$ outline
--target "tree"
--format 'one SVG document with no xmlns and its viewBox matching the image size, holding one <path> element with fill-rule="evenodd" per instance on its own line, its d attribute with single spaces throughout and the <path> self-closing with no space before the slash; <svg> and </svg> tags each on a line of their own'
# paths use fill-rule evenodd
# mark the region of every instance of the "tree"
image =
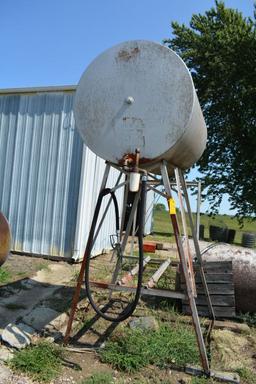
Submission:
<svg viewBox="0 0 256 384">
<path fill-rule="evenodd" d="M 256 4 L 254 11 L 254 18 L 245 18 L 238 10 L 226 8 L 222 1 L 216 1 L 215 6 L 205 13 L 192 16 L 189 27 L 173 22 L 172 25 L 174 37 L 163 42 L 169 47 L 177 52 L 184 60 L 191 72 L 208 129 L 208 145 L 198 165 L 207 189 L 207 196 L 213 208 L 217 208 L 221 202 L 223 193 L 228 193 L 230 197 L 231 208 L 237 208 L 238 216 L 242 217 L 256 214 L 256 89 Z"/>
<path fill-rule="evenodd" d="M 166 211 L 166 209 L 165 205 L 161 203 L 158 203 L 154 205 L 154 210 L 157 211 Z"/>
</svg>

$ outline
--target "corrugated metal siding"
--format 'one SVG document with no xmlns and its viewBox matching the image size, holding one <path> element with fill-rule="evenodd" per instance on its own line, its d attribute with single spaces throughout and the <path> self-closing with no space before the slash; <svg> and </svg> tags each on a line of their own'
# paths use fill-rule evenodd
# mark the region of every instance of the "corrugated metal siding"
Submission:
<svg viewBox="0 0 256 384">
<path fill-rule="evenodd" d="M 73 114 L 73 101 L 75 88 L 65 90 L 62 86 L 59 91 L 55 88 L 26 90 L 0 93 L 0 208 L 8 218 L 11 226 L 13 242 L 12 250 L 18 252 L 78 259 L 82 257 L 86 243 L 97 198 L 105 168 L 105 162 L 89 150 L 82 142 L 76 129 Z M 110 234 L 115 234 L 115 221 L 113 205 L 110 209 L 94 247 L 94 255 L 110 247 Z M 152 216 L 152 194 L 148 193 L 147 204 L 146 233 L 150 233 Z M 116 170 L 111 169 L 108 180 L 107 186 L 113 187 L 119 174 Z M 120 209 L 123 201 L 123 188 L 116 193 Z M 103 208 L 107 201 L 104 200 Z"/>
<path fill-rule="evenodd" d="M 78 218 L 76 240 L 75 258 L 77 259 L 82 257 L 84 249 L 85 248 L 89 230 L 101 185 L 105 167 L 105 162 L 86 147 L 84 148 L 83 163 L 80 192 L 80 200 L 78 214 Z M 115 220 L 113 204 L 112 203 L 102 226 L 93 250 L 93 254 L 98 254 L 110 248 L 110 235 L 115 233 Z M 115 169 L 111 168 L 108 178 L 107 187 L 113 187 L 115 184 L 119 174 Z M 123 199 L 123 188 L 119 188 L 116 192 L 120 212 L 119 213 L 121 216 L 121 210 Z M 108 198 L 104 198 L 98 221 L 100 221 L 108 200 Z"/>
<path fill-rule="evenodd" d="M 21 252 L 59 256 L 71 256 L 74 239 L 77 213 L 77 207 L 80 179 L 83 144 L 75 128 L 72 106 L 73 106 L 73 93 L 60 92 L 28 95 L 0 95 L 0 207 L 10 221 L 13 240 L 13 250 Z"/>
</svg>

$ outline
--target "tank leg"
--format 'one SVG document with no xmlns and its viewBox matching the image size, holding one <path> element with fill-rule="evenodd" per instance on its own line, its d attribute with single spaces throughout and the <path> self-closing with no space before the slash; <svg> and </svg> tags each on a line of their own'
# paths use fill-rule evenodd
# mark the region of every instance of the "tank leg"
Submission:
<svg viewBox="0 0 256 384">
<path fill-rule="evenodd" d="M 208 358 L 205 344 L 201 328 L 196 305 L 195 298 L 193 292 L 192 280 L 194 277 L 189 274 L 189 270 L 183 247 L 181 240 L 176 213 L 176 210 L 172 203 L 173 203 L 171 187 L 170 183 L 167 169 L 166 162 L 162 162 L 161 167 L 161 172 L 164 186 L 169 207 L 170 215 L 171 220 L 173 228 L 178 251 L 183 272 L 186 284 L 188 298 L 189 304 L 191 311 L 193 324 L 195 331 L 200 354 L 201 361 L 203 370 L 206 375 L 210 376 L 210 370 Z"/>
</svg>

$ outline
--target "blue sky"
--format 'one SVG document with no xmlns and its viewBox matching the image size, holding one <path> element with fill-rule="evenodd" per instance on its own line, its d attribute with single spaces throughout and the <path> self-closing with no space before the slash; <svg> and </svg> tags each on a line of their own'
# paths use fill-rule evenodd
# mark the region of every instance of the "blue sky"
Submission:
<svg viewBox="0 0 256 384">
<path fill-rule="evenodd" d="M 4 0 L 0 4 L 0 50 L 1 54 L 0 71 L 0 88 L 76 84 L 87 65 L 102 51 L 113 45 L 126 40 L 143 39 L 159 42 L 163 39 L 171 36 L 171 21 L 188 23 L 193 13 L 203 12 L 215 4 L 213 0 L 95 0 Z M 253 0 L 225 0 L 226 5 L 241 10 L 245 16 L 253 16 Z M 229 212 L 227 199 L 224 200 L 221 211 L 225 213 Z"/>
</svg>

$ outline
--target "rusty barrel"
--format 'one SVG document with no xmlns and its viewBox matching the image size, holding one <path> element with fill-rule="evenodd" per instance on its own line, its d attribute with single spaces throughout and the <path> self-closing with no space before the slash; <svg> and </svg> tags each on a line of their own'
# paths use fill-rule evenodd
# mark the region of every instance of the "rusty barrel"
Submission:
<svg viewBox="0 0 256 384">
<path fill-rule="evenodd" d="M 208 261 L 232 261 L 233 275 L 235 294 L 236 312 L 256 312 L 256 252 L 252 249 L 224 244 L 219 244 L 206 252 L 203 256 L 203 260 Z"/>
<path fill-rule="evenodd" d="M 11 242 L 11 234 L 9 224 L 6 218 L 3 214 L 4 213 L 0 212 L 0 266 L 5 262 L 10 252 Z"/>
</svg>

